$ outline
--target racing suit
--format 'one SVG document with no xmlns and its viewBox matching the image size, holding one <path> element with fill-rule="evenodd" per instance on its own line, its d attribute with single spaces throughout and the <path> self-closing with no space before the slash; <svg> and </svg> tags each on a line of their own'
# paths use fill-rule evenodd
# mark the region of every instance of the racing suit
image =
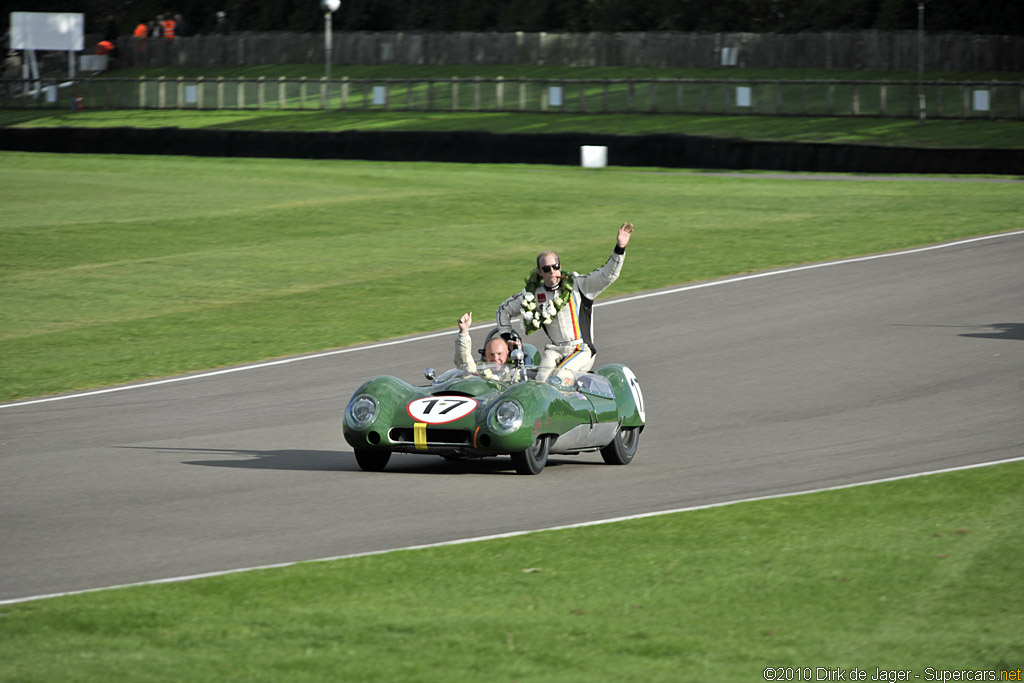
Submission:
<svg viewBox="0 0 1024 683">
<path fill-rule="evenodd" d="M 573 290 L 570 300 L 553 318 L 551 324 L 542 326 L 550 341 L 542 352 L 537 380 L 544 381 L 557 369 L 565 368 L 579 372 L 587 372 L 593 367 L 596 351 L 593 339 L 593 324 L 592 311 L 594 299 L 618 278 L 624 259 L 625 248 L 616 246 L 612 254 L 604 265 L 588 274 L 575 276 L 573 283 Z M 509 328 L 513 318 L 521 314 L 523 299 L 527 293 L 526 288 L 505 300 L 496 310 L 497 325 L 502 328 Z M 561 284 L 552 289 L 542 283 L 533 292 L 540 306 L 558 294 Z"/>
<path fill-rule="evenodd" d="M 478 369 L 476 361 L 472 358 L 472 341 L 469 334 L 463 334 L 459 331 L 456 338 L 454 362 L 458 369 L 477 374 Z M 523 378 L 516 368 L 505 365 L 494 370 L 486 368 L 480 373 L 483 377 L 497 379 L 503 381 L 517 381 Z"/>
</svg>

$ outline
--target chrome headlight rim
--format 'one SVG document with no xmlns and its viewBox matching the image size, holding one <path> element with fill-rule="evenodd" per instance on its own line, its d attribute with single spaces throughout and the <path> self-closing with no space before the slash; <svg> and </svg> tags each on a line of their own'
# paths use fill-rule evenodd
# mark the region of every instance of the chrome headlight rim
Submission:
<svg viewBox="0 0 1024 683">
<path fill-rule="evenodd" d="M 358 394 L 351 399 L 345 412 L 346 420 L 350 426 L 359 429 L 364 429 L 370 425 L 376 418 L 379 411 L 379 401 L 371 395 L 367 394 Z"/>
<path fill-rule="evenodd" d="M 522 426 L 525 412 L 521 404 L 515 400 L 509 399 L 504 399 L 497 402 L 490 412 L 490 423 L 492 428 L 501 433 L 509 433 L 518 429 Z"/>
</svg>

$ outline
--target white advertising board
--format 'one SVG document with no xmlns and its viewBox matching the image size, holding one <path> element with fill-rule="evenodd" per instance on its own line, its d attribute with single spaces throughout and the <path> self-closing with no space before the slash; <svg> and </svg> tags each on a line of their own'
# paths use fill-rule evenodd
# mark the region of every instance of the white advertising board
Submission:
<svg viewBox="0 0 1024 683">
<path fill-rule="evenodd" d="M 17 50 L 43 50 L 80 51 L 84 49 L 84 14 L 80 13 L 16 12 L 11 12 L 11 48 Z"/>
</svg>

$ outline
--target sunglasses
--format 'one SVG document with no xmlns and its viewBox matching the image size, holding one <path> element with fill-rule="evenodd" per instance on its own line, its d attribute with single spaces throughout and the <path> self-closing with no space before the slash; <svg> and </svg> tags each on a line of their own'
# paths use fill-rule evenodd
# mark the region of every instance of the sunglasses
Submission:
<svg viewBox="0 0 1024 683">
<path fill-rule="evenodd" d="M 549 273 L 553 271 L 560 271 L 560 264 L 556 263 L 556 264 L 542 266 L 541 271 L 545 273 Z"/>
</svg>

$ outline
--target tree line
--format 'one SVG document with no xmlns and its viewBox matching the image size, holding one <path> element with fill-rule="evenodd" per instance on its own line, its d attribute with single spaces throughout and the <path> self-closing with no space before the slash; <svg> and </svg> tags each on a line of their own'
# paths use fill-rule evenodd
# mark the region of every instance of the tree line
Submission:
<svg viewBox="0 0 1024 683">
<path fill-rule="evenodd" d="M 332 21 L 336 31 L 448 31 L 607 32 L 630 31 L 727 32 L 811 32 L 857 30 L 914 30 L 918 26 L 918 0 L 663 0 L 344 0 Z M 150 21 L 160 14 L 182 14 L 185 35 L 212 32 L 217 11 L 225 11 L 231 31 L 322 31 L 324 21 L 318 0 L 77 0 L 0 0 L 0 19 L 6 28 L 10 11 L 20 10 L 86 13 L 86 32 L 102 34 L 113 16 L 122 34 L 128 34 L 141 21 Z M 1005 35 L 1024 35 L 1022 0 L 924 0 L 924 22 L 926 31 Z"/>
</svg>

